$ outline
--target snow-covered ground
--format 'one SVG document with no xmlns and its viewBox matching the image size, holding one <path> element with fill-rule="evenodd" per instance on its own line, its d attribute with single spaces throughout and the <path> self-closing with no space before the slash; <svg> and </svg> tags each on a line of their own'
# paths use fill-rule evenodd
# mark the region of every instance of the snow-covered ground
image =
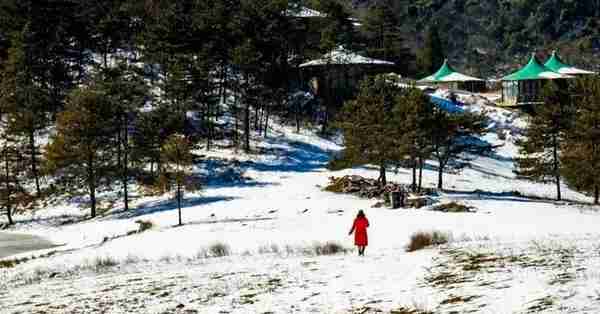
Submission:
<svg viewBox="0 0 600 314">
<path fill-rule="evenodd" d="M 377 201 L 322 191 L 331 176 L 354 174 L 377 178 L 378 168 L 364 167 L 333 172 L 324 167 L 332 153 L 342 148 L 334 141 L 320 138 L 308 130 L 296 135 L 291 128 L 276 125 L 268 139 L 255 141 L 261 154 L 251 155 L 223 150 L 203 152 L 206 161 L 197 167 L 197 172 L 209 178 L 201 193 L 188 194 L 183 214 L 184 227 L 176 227 L 177 213 L 174 202 L 167 197 L 135 197 L 132 212 L 122 212 L 118 207 L 99 218 L 77 222 L 84 214 L 75 202 L 47 208 L 30 215 L 16 217 L 18 224 L 9 232 L 28 232 L 65 245 L 51 250 L 29 253 L 16 258 L 58 251 L 52 255 L 0 270 L 0 308 L 7 313 L 47 312 L 52 313 L 377 313 L 409 308 L 439 313 L 462 312 L 503 313 L 514 312 L 598 312 L 600 308 L 600 287 L 597 270 L 600 216 L 592 206 L 578 204 L 591 199 L 564 186 L 567 202 L 553 203 L 554 186 L 515 179 L 512 159 L 517 153 L 513 141 L 526 123 L 517 112 L 475 103 L 469 110 L 485 110 L 490 117 L 493 131 L 483 138 L 499 148 L 492 156 L 478 158 L 462 172 L 445 174 L 445 187 L 452 192 L 440 193 L 437 202 L 456 201 L 476 208 L 476 213 L 440 213 L 429 208 L 392 210 L 372 207 Z M 371 223 L 367 257 L 358 257 L 353 251 L 328 256 L 315 254 L 315 247 L 332 240 L 352 249 L 352 237 L 347 235 L 357 209 L 364 209 Z M 452 235 L 452 241 L 444 246 L 408 253 L 403 250 L 413 232 L 439 230 Z M 424 172 L 424 186 L 435 187 L 437 178 L 436 162 L 429 162 Z M 411 178 L 409 169 L 392 169 L 388 180 L 409 184 Z M 156 227 L 143 233 L 126 235 L 137 228 L 136 220 L 151 220 Z M 212 248 L 216 243 L 228 247 L 227 257 L 216 257 Z M 516 197 L 514 191 L 537 198 Z"/>
</svg>

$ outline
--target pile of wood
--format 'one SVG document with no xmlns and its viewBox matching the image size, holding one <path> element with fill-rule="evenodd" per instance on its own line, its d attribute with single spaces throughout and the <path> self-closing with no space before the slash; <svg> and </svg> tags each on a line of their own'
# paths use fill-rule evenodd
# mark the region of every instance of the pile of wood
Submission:
<svg viewBox="0 0 600 314">
<path fill-rule="evenodd" d="M 384 199 L 391 192 L 397 192 L 406 193 L 407 189 L 406 186 L 395 183 L 388 182 L 388 185 L 382 187 L 378 181 L 374 179 L 365 178 L 357 175 L 349 175 L 342 177 L 329 177 L 330 183 L 324 190 L 336 193 L 352 194 L 363 198 L 375 198 Z"/>
</svg>

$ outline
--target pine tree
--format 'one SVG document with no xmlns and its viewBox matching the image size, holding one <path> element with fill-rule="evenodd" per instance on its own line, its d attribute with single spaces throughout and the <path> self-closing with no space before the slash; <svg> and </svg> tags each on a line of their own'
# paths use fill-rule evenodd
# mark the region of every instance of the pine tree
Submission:
<svg viewBox="0 0 600 314">
<path fill-rule="evenodd" d="M 542 93 L 545 104 L 538 105 L 534 108 L 535 112 L 530 119 L 528 126 L 526 130 L 524 139 L 517 141 L 522 157 L 516 159 L 517 173 L 524 178 L 541 182 L 553 182 L 556 186 L 556 196 L 557 200 L 561 200 L 561 162 L 560 157 L 562 144 L 564 143 L 566 133 L 570 126 L 573 115 L 573 111 L 564 92 L 560 91 L 557 85 L 552 82 L 545 83 Z"/>
<path fill-rule="evenodd" d="M 28 31 L 24 30 L 23 32 L 15 33 L 12 39 L 13 46 L 8 50 L 8 58 L 1 76 L 0 110 L 7 115 L 6 131 L 13 137 L 18 137 L 21 141 L 20 149 L 29 157 L 29 167 L 31 175 L 34 181 L 38 197 L 41 189 L 40 184 L 39 161 L 40 151 L 36 140 L 38 134 L 49 122 L 47 118 L 49 99 L 47 92 L 36 83 L 31 53 L 27 49 L 25 41 Z"/>
<path fill-rule="evenodd" d="M 386 170 L 389 164 L 403 158 L 405 151 L 402 141 L 402 135 L 399 131 L 393 112 L 394 100 L 400 91 L 396 89 L 395 85 L 389 83 L 384 76 L 366 78 L 361 84 L 357 98 L 346 102 L 340 114 L 338 124 L 344 136 L 344 157 L 349 163 L 356 164 L 372 163 L 378 166 L 380 170 L 379 182 L 383 185 L 387 185 Z"/>
<path fill-rule="evenodd" d="M 24 202 L 28 201 L 27 192 L 21 183 L 21 179 L 23 175 L 23 165 L 19 162 L 23 159 L 16 143 L 7 133 L 2 133 L 2 146 L 0 150 L 0 203 L 3 208 L 10 226 L 14 223 L 13 218 L 14 211 Z"/>
<path fill-rule="evenodd" d="M 408 62 L 413 59 L 409 49 L 404 46 L 404 41 L 401 35 L 401 24 L 393 10 L 393 4 L 388 0 L 373 6 L 368 9 L 367 14 L 362 25 L 367 41 L 367 52 L 372 57 L 389 61 L 394 62 L 399 69 L 399 73 L 406 73 L 408 69 Z"/>
<path fill-rule="evenodd" d="M 431 122 L 431 134 L 432 156 L 438 161 L 438 189 L 443 190 L 443 174 L 445 169 L 452 164 L 458 164 L 459 161 L 468 162 L 468 158 L 464 153 L 477 153 L 481 147 L 473 143 L 470 138 L 485 133 L 485 128 L 486 118 L 484 114 L 479 114 L 467 112 L 463 113 L 449 113 L 438 107 L 434 107 L 434 111 Z"/>
<path fill-rule="evenodd" d="M 425 36 L 425 40 L 423 48 L 418 52 L 417 57 L 417 61 L 419 70 L 423 72 L 422 75 L 429 75 L 433 73 L 439 69 L 443 63 L 445 58 L 445 51 L 443 48 L 441 39 L 439 34 L 437 24 L 431 24 L 428 29 Z"/>
<path fill-rule="evenodd" d="M 69 96 L 65 110 L 58 115 L 55 134 L 51 138 L 45 150 L 48 171 L 60 178 L 59 182 L 76 191 L 85 186 L 90 200 L 91 217 L 95 217 L 97 213 L 96 208 L 97 200 L 96 193 L 98 188 L 104 184 L 110 184 L 112 180 L 107 180 L 114 160 L 115 146 L 114 136 L 116 127 L 113 123 L 116 113 L 114 108 L 105 95 L 98 91 L 97 87 L 92 85 L 74 90 Z"/>
<path fill-rule="evenodd" d="M 591 77 L 577 79 L 574 90 L 576 111 L 572 126 L 567 132 L 567 137 L 563 144 L 563 148 L 560 156 L 562 161 L 561 172 L 567 182 L 578 190 L 591 193 L 594 198 L 594 204 L 600 204 L 600 78 L 595 76 Z"/>
<path fill-rule="evenodd" d="M 122 186 L 124 209 L 126 212 L 129 208 L 129 196 L 128 185 L 130 177 L 130 140 L 129 135 L 132 124 L 132 118 L 144 104 L 146 100 L 148 92 L 148 88 L 136 68 L 121 62 L 116 67 L 110 68 L 105 68 L 99 72 L 97 86 L 109 104 L 115 110 L 114 125 L 117 152 L 116 157 L 116 174 L 121 180 Z"/>
<path fill-rule="evenodd" d="M 407 154 L 410 158 L 412 170 L 412 187 L 413 191 L 420 191 L 422 184 L 422 172 L 425 160 L 427 160 L 431 154 L 431 138 L 432 122 L 434 109 L 428 97 L 420 90 L 412 87 L 407 93 L 396 100 L 396 105 L 394 109 L 394 115 L 397 120 L 396 125 L 400 128 L 399 131 L 402 136 L 403 145 L 406 146 Z M 417 168 L 419 169 L 418 182 L 417 181 Z"/>
<path fill-rule="evenodd" d="M 196 187 L 190 183 L 191 179 L 191 172 L 193 164 L 192 144 L 182 134 L 173 134 L 165 142 L 161 149 L 161 158 L 165 171 L 162 175 L 162 178 L 159 182 L 169 191 L 172 183 L 174 183 L 176 192 L 176 197 L 178 209 L 178 225 L 181 226 L 182 224 L 181 203 L 182 204 L 184 190 L 187 188 Z"/>
</svg>

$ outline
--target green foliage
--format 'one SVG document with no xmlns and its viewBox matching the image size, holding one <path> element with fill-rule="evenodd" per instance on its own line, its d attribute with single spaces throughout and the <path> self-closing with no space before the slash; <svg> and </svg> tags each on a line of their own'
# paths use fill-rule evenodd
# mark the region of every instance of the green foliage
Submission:
<svg viewBox="0 0 600 314">
<path fill-rule="evenodd" d="M 115 114 L 115 109 L 103 94 L 97 90 L 95 85 L 75 89 L 69 96 L 65 110 L 58 115 L 56 127 L 56 132 L 51 138 L 45 150 L 46 166 L 47 172 L 55 175 L 60 178 L 59 182 L 74 190 L 78 190 L 85 186 L 90 197 L 92 218 L 96 215 L 96 190 L 103 184 L 109 184 L 105 179 L 109 176 L 114 150 L 114 140 L 112 136 L 115 131 L 115 125 L 111 122 Z"/>
<path fill-rule="evenodd" d="M 572 126 L 567 133 L 567 139 L 564 143 L 561 157 L 562 161 L 561 171 L 566 181 L 572 186 L 581 191 L 592 193 L 596 204 L 600 203 L 600 79 L 596 75 L 591 77 L 581 78 L 577 80 L 573 89 L 576 111 Z"/>
<path fill-rule="evenodd" d="M 557 187 L 557 199 L 561 200 L 560 179 L 561 162 L 560 158 L 561 148 L 566 136 L 566 131 L 570 128 L 573 116 L 573 109 L 570 104 L 567 94 L 563 91 L 554 83 L 550 81 L 544 85 L 542 96 L 544 103 L 540 105 L 536 105 L 534 114 L 531 117 L 523 139 L 516 142 L 518 144 L 521 157 L 516 159 L 517 172 L 521 177 L 541 182 L 554 182 Z"/>
<path fill-rule="evenodd" d="M 437 25 L 433 24 L 429 26 L 429 27 L 425 37 L 424 47 L 418 52 L 417 57 L 418 68 L 422 71 L 421 77 L 435 73 L 441 66 L 445 58 L 445 50 L 442 45 L 441 39 L 438 30 Z"/>
<path fill-rule="evenodd" d="M 161 177 L 158 182 L 162 187 L 163 190 L 167 191 L 172 190 L 173 184 L 176 190 L 176 195 L 179 217 L 179 225 L 182 225 L 181 212 L 181 206 L 184 190 L 195 190 L 199 186 L 192 181 L 191 172 L 193 164 L 192 143 L 181 134 L 172 134 L 165 142 L 161 148 L 161 163 L 164 169 L 161 173 Z"/>
<path fill-rule="evenodd" d="M 400 143 L 402 136 L 397 127 L 395 118 L 392 113 L 395 97 L 399 95 L 400 91 L 394 84 L 389 82 L 385 76 L 367 77 L 362 83 L 357 98 L 346 102 L 340 114 L 338 125 L 343 133 L 345 146 L 344 157 L 348 162 L 357 163 L 372 163 L 380 166 L 380 182 L 385 185 L 386 181 L 385 173 L 387 165 L 392 162 L 401 159 L 404 153 L 403 147 Z"/>
<path fill-rule="evenodd" d="M 431 122 L 431 138 L 432 156 L 438 161 L 438 189 L 443 189 L 443 173 L 447 166 L 460 163 L 458 161 L 468 162 L 468 157 L 464 153 L 473 153 L 477 154 L 482 147 L 472 142 L 472 137 L 483 135 L 486 131 L 486 124 L 487 118 L 484 113 L 476 113 L 468 112 L 457 114 L 451 114 L 437 107 L 435 107 Z"/>
</svg>

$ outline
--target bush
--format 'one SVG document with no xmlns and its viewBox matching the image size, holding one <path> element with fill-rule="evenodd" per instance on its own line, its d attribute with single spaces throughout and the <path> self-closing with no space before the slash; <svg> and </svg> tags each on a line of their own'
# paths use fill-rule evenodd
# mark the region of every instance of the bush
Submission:
<svg viewBox="0 0 600 314">
<path fill-rule="evenodd" d="M 337 242 L 331 241 L 327 241 L 329 242 L 321 243 L 315 243 L 312 248 L 312 252 L 317 256 L 322 255 L 333 255 L 343 253 L 347 253 L 348 249 L 344 247 L 344 246 Z"/>
<path fill-rule="evenodd" d="M 433 211 L 437 211 L 449 213 L 469 213 L 473 212 L 474 207 L 466 206 L 466 205 L 455 202 L 451 202 L 449 203 L 441 204 L 432 208 Z"/>
<path fill-rule="evenodd" d="M 445 244 L 449 242 L 450 238 L 450 234 L 437 231 L 430 232 L 418 232 L 410 236 L 410 241 L 406 248 L 406 252 L 412 252 L 426 248 L 431 246 Z"/>
<path fill-rule="evenodd" d="M 92 266 L 97 272 L 108 268 L 116 266 L 119 264 L 114 258 L 106 256 L 107 257 L 98 257 L 93 261 Z"/>
<path fill-rule="evenodd" d="M 138 232 L 140 233 L 151 229 L 155 226 L 153 222 L 149 220 L 137 220 L 134 222 L 138 224 Z"/>
<path fill-rule="evenodd" d="M 212 244 L 209 248 L 209 252 L 210 256 L 215 257 L 222 257 L 230 255 L 230 247 L 226 244 L 219 242 Z"/>
</svg>

